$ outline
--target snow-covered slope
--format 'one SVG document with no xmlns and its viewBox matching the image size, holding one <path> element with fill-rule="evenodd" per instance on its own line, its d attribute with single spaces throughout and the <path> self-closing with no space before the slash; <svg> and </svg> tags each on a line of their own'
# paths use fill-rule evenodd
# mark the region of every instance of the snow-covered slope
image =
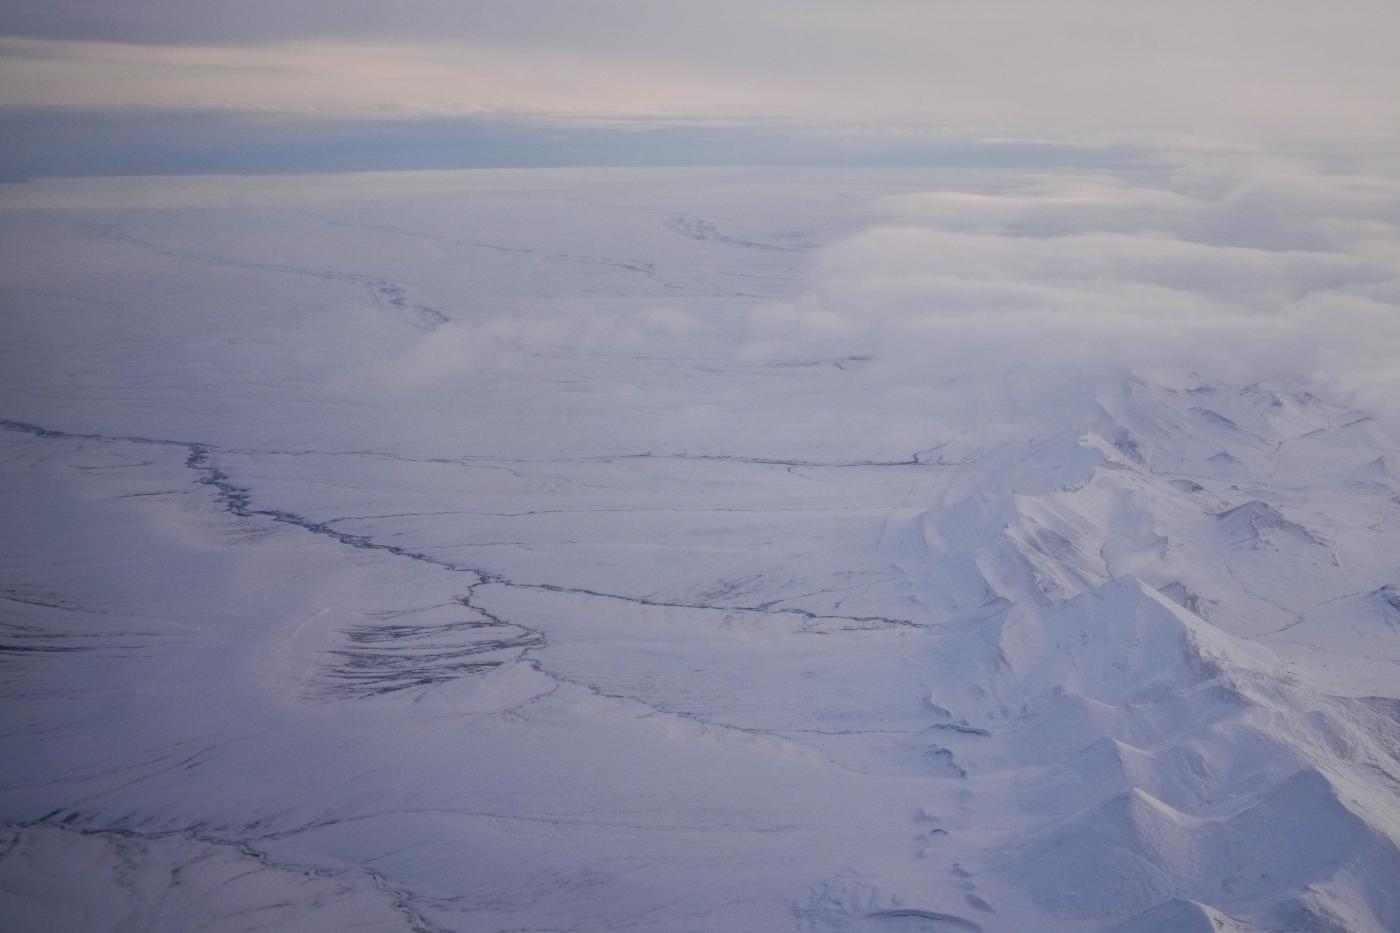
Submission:
<svg viewBox="0 0 1400 933">
<path fill-rule="evenodd" d="M 0 929 L 245 929 L 778 931 L 1386 931 L 1400 926 L 1400 449 L 1369 389 L 1299 366 L 1283 375 L 1126 349 L 1112 327 L 1102 354 L 1065 344 L 1061 325 L 992 339 L 941 319 L 909 325 L 925 302 L 963 302 L 995 315 L 1028 298 L 1159 302 L 1167 291 L 1262 308 L 1276 291 L 1400 297 L 1373 215 L 1323 223 L 1327 248 L 1273 250 L 1217 239 L 1232 201 L 1195 188 L 1121 193 L 1081 179 L 1064 214 L 1064 181 L 919 174 L 717 170 L 435 173 L 356 178 L 40 182 L 8 192 L 4 222 L 0 578 Z M 995 300 L 969 284 L 990 269 L 1002 278 Z M 869 230 L 896 204 L 903 227 Z"/>
</svg>

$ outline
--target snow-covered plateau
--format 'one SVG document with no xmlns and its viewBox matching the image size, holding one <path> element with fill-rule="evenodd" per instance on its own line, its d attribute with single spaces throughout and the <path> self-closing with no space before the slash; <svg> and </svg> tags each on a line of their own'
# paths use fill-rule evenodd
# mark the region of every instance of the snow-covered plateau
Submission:
<svg viewBox="0 0 1400 933">
<path fill-rule="evenodd" d="M 0 928 L 9 931 L 776 931 L 1122 933 L 1400 930 L 1400 451 L 1391 399 L 1400 395 L 1400 185 L 1392 179 L 1224 159 L 1033 172 L 906 169 L 620 169 L 34 181 L 0 186 Z"/>
</svg>

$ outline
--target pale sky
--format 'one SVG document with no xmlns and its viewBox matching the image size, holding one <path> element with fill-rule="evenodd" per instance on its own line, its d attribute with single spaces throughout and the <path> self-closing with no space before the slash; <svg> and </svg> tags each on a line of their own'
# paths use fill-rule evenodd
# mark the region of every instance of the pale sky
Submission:
<svg viewBox="0 0 1400 933">
<path fill-rule="evenodd" d="M 0 7 L 0 108 L 120 112 L 133 110 L 350 119 L 474 117 L 535 121 L 839 126 L 855 132 L 940 133 L 1105 140 L 1194 137 L 1247 142 L 1395 132 L 1400 114 L 1400 2 L 1356 0 L 1331 4 L 1293 0 L 1181 0 L 1149 4 L 1122 0 L 535 0 L 220 0 L 11 0 Z"/>
</svg>

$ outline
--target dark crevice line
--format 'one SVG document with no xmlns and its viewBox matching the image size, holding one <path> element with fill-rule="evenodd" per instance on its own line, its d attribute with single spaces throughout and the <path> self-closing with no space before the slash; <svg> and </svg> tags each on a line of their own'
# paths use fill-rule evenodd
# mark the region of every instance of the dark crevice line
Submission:
<svg viewBox="0 0 1400 933">
<path fill-rule="evenodd" d="M 120 828 L 91 829 L 75 824 L 82 817 L 79 811 L 67 812 L 60 808 L 37 820 L 3 822 L 0 826 L 19 830 L 41 828 L 56 829 L 85 836 L 116 838 L 148 842 L 170 839 L 182 839 L 206 845 L 227 847 L 269 869 L 283 871 L 305 877 L 343 882 L 345 874 L 359 874 L 369 879 L 377 890 L 389 897 L 392 908 L 403 917 L 412 933 L 451 933 L 444 928 L 432 923 L 412 905 L 413 894 L 397 887 L 384 875 L 363 865 L 347 870 L 337 871 L 276 861 L 266 854 L 243 841 L 211 835 L 195 829 L 162 831 L 146 833 Z M 0 859 L 4 858 L 7 853 L 0 853 Z"/>
<path fill-rule="evenodd" d="M 797 608 L 773 609 L 670 602 L 545 583 L 519 583 L 493 572 L 452 563 L 401 547 L 379 543 L 363 536 L 338 531 L 328 525 L 285 510 L 253 508 L 251 489 L 236 484 L 225 470 L 212 463 L 213 444 L 152 438 L 69 433 L 22 422 L 0 420 L 0 427 L 48 439 L 67 439 L 152 444 L 186 450 L 185 466 L 197 473 L 198 482 L 211 488 L 223 511 L 242 518 L 261 518 L 292 525 L 358 549 L 373 550 L 426 563 L 449 571 L 473 574 L 477 578 L 458 601 L 493 625 L 521 631 L 518 659 L 558 685 L 567 684 L 585 689 L 593 695 L 625 702 L 633 702 L 658 714 L 684 719 L 706 727 L 777 738 L 783 738 L 774 731 L 736 725 L 661 706 L 636 696 L 620 693 L 549 670 L 540 660 L 529 656 L 548 645 L 545 632 L 499 617 L 476 602 L 478 587 L 497 585 L 509 588 L 613 600 L 651 608 L 671 608 L 728 613 L 751 613 L 796 617 L 811 625 L 827 622 L 924 628 L 914 621 L 877 616 L 832 616 Z M 433 686 L 437 681 L 428 670 L 416 681 L 375 680 L 371 675 L 363 678 L 354 696 L 367 696 Z M 498 665 L 487 662 L 464 662 L 458 666 L 458 673 L 480 673 Z"/>
<path fill-rule="evenodd" d="M 228 513 L 245 518 L 265 518 L 299 527 L 309 532 L 331 538 L 343 544 L 362 550 L 374 550 L 430 564 L 449 571 L 475 573 L 479 576 L 487 576 L 484 572 L 435 558 L 425 554 L 398 546 L 376 542 L 365 536 L 338 531 L 326 524 L 286 510 L 254 508 L 251 503 L 251 489 L 235 484 L 229 474 L 212 462 L 213 446 L 201 443 L 182 443 L 188 454 L 184 464 L 199 475 L 198 482 L 213 488 L 216 499 Z"/>
<path fill-rule="evenodd" d="M 604 599 L 617 600 L 648 607 L 689 609 L 733 613 L 752 613 L 774 615 L 793 615 L 809 622 L 821 622 L 826 621 L 884 625 L 915 628 L 925 628 L 920 624 L 910 620 L 879 616 L 857 616 L 831 615 L 798 608 L 769 609 L 756 606 L 723 606 L 655 600 L 644 597 L 626 596 L 598 591 L 580 587 L 571 587 L 541 583 L 517 583 L 502 579 L 483 580 L 484 583 L 496 583 L 514 588 L 573 595 L 581 595 Z"/>
<path fill-rule="evenodd" d="M 637 259 L 613 259 L 584 256 L 539 249 L 478 241 L 474 241 L 409 230 L 394 226 L 351 222 L 308 211 L 301 211 L 305 215 L 321 221 L 329 226 L 369 230 L 390 235 L 426 240 L 465 248 L 519 255 L 554 262 L 574 264 L 592 267 L 616 269 L 644 276 L 662 288 L 711 298 L 710 291 L 697 292 L 693 284 L 682 284 L 671 280 L 660 272 L 652 261 Z M 728 297 L 760 298 L 764 297 L 735 292 L 724 295 Z"/>
<path fill-rule="evenodd" d="M 923 459 L 925 450 L 901 460 L 809 460 L 789 458 L 747 456 L 734 454 L 659 453 L 650 451 L 638 451 L 563 458 L 537 458 L 490 455 L 467 455 L 459 457 L 412 457 L 384 451 L 359 450 L 341 451 L 242 448 L 222 448 L 221 452 L 239 455 L 264 456 L 290 456 L 361 457 L 415 463 L 454 465 L 497 464 L 549 465 L 589 463 L 610 463 L 635 460 L 715 462 L 741 463 L 762 466 L 844 469 L 877 468 L 941 467 L 968 465 L 964 462 Z"/>
<path fill-rule="evenodd" d="M 495 619 L 470 601 L 477 584 L 494 584 L 512 588 L 615 600 L 648 607 L 796 616 L 809 622 L 842 622 L 910 627 L 924 627 L 913 621 L 882 616 L 850 616 L 825 614 L 797 608 L 770 609 L 759 606 L 726 606 L 665 601 L 547 583 L 521 583 L 495 572 L 455 563 L 407 548 L 375 541 L 369 537 L 340 531 L 327 522 L 318 521 L 287 510 L 252 507 L 252 489 L 236 484 L 227 472 L 213 462 L 213 455 L 219 448 L 209 443 L 131 436 L 65 432 L 19 421 L 0 420 L 1 428 L 47 439 L 123 442 L 180 448 L 187 452 L 185 465 L 198 475 L 198 482 L 213 489 L 216 500 L 226 512 L 242 518 L 263 518 L 295 526 L 357 549 L 378 551 L 436 566 L 449 571 L 473 574 L 479 582 L 469 587 L 466 606 Z M 754 460 L 749 462 L 779 464 L 785 461 Z M 733 459 L 722 457 L 701 457 L 700 459 Z M 914 465 L 917 460 L 898 465 Z"/>
<path fill-rule="evenodd" d="M 779 731 L 707 719 L 692 713 L 659 705 L 637 696 L 616 692 L 550 670 L 530 655 L 548 645 L 544 632 L 503 618 L 476 603 L 477 589 L 487 585 L 620 601 L 652 608 L 673 608 L 730 613 L 739 612 L 794 616 L 808 623 L 840 622 L 922 628 L 917 622 L 878 616 L 831 616 L 797 608 L 772 609 L 669 602 L 602 592 L 585 588 L 539 583 L 518 583 L 493 572 L 455 564 L 397 546 L 375 542 L 364 536 L 339 532 L 328 525 L 285 510 L 253 508 L 251 489 L 236 484 L 228 473 L 211 461 L 216 447 L 212 444 L 141 437 L 66 432 L 19 421 L 0 420 L 0 428 L 47 439 L 147 444 L 186 450 L 184 465 L 196 473 L 198 482 L 211 488 L 223 511 L 241 518 L 263 518 L 295 526 L 355 548 L 378 551 L 426 563 L 454 572 L 471 573 L 476 579 L 456 602 L 480 615 L 491 626 L 513 629 L 522 633 L 510 647 L 519 648 L 517 658 L 558 686 L 568 684 L 586 690 L 595 696 L 637 704 L 657 714 L 687 720 L 704 727 L 783 739 Z M 394 681 L 395 671 L 382 671 L 378 680 L 372 672 L 357 670 L 360 690 L 341 681 L 358 697 L 430 687 L 443 680 L 427 670 L 416 680 Z M 480 672 L 498 666 L 500 662 L 461 662 L 454 668 L 460 673 Z M 538 696 L 524 702 L 521 707 L 542 698 Z"/>
<path fill-rule="evenodd" d="M 118 222 L 98 231 L 98 240 L 133 245 L 163 256 L 197 262 L 205 265 L 300 276 L 353 284 L 363 289 L 378 306 L 394 311 L 414 328 L 430 331 L 452 320 L 450 316 L 435 308 L 409 303 L 403 283 L 371 275 L 308 267 L 237 259 L 154 243 L 120 231 L 122 223 Z"/>
<path fill-rule="evenodd" d="M 505 619 L 476 603 L 478 587 L 497 585 L 510 588 L 614 600 L 652 608 L 674 608 L 728 613 L 743 612 L 796 617 L 805 621 L 801 631 L 811 632 L 814 625 L 824 622 L 843 622 L 861 626 L 880 625 L 919 628 L 926 627 L 912 621 L 878 616 L 832 616 L 796 608 L 772 609 L 669 602 L 602 592 L 585 588 L 539 583 L 519 583 L 492 572 L 455 564 L 397 546 L 375 542 L 364 536 L 339 532 L 328 525 L 285 510 L 259 509 L 251 505 L 251 489 L 235 484 L 229 474 L 212 462 L 213 444 L 141 437 L 69 433 L 22 422 L 0 420 L 0 427 L 47 439 L 69 439 L 161 445 L 186 450 L 185 466 L 196 472 L 200 483 L 210 487 L 224 511 L 242 518 L 263 518 L 295 526 L 358 549 L 375 550 L 477 577 L 457 601 L 493 625 L 520 631 L 517 659 L 554 683 L 554 688 L 519 705 L 526 706 L 568 684 L 599 697 L 638 704 L 655 714 L 687 720 L 703 727 L 792 741 L 774 730 L 741 726 L 662 706 L 637 696 L 616 692 L 548 669 L 534 654 L 548 644 L 545 632 Z M 431 687 L 442 681 L 426 670 L 416 680 L 410 672 L 396 680 L 390 670 L 377 680 L 371 672 L 358 670 L 348 679 L 331 677 L 330 696 L 363 697 Z M 457 674 L 481 673 L 499 665 L 488 661 L 457 663 Z M 841 766 L 828 755 L 830 764 Z"/>
<path fill-rule="evenodd" d="M 626 693 L 617 692 L 548 669 L 540 659 L 530 656 L 548 644 L 545 632 L 499 617 L 476 602 L 478 587 L 494 585 L 517 589 L 614 600 L 652 608 L 673 608 L 730 613 L 747 612 L 769 615 L 788 615 L 804 620 L 803 632 L 822 622 L 842 622 L 860 626 L 880 625 L 922 628 L 917 622 L 878 616 L 829 616 L 802 609 L 772 609 L 675 603 L 544 583 L 518 583 L 496 573 L 451 563 L 405 548 L 375 542 L 365 536 L 339 532 L 327 524 L 284 510 L 253 508 L 251 489 L 236 484 L 228 473 L 211 461 L 215 445 L 153 438 L 69 433 L 22 422 L 0 420 L 0 427 L 47 439 L 69 439 L 161 445 L 186 450 L 185 466 L 197 473 L 198 482 L 211 488 L 223 511 L 242 518 L 263 518 L 295 526 L 358 549 L 375 550 L 477 577 L 458 601 L 493 625 L 521 631 L 516 659 L 551 681 L 555 687 L 520 704 L 515 711 L 551 694 L 567 683 L 600 698 L 633 703 L 658 715 L 685 720 L 702 727 L 786 741 L 796 741 L 776 731 L 710 719 Z M 422 669 L 418 672 L 385 670 L 376 672 L 358 668 L 341 677 L 331 670 L 327 697 L 354 699 L 430 688 L 450 678 L 489 671 L 503 662 L 481 661 L 458 661 L 449 672 Z M 823 754 L 829 764 L 848 770 L 828 754 Z"/>
<path fill-rule="evenodd" d="M 512 644 L 500 643 L 499 648 L 518 650 L 516 658 L 552 682 L 554 687 L 517 705 L 516 711 L 568 685 L 586 690 L 594 696 L 635 704 L 658 715 L 690 721 L 697 726 L 794 742 L 777 730 L 713 720 L 549 670 L 540 659 L 529 656 L 548 645 L 545 632 L 499 617 L 476 602 L 478 588 L 489 585 L 626 602 L 639 606 L 729 613 L 742 612 L 798 617 L 808 623 L 834 622 L 912 627 L 923 627 L 911 621 L 877 616 L 831 616 L 801 609 L 771 609 L 668 602 L 545 583 L 518 583 L 499 574 L 438 559 L 407 548 L 375 542 L 367 536 L 349 534 L 288 510 L 254 508 L 251 489 L 240 485 L 212 459 L 217 448 L 213 444 L 130 435 L 118 436 L 60 431 L 26 422 L 0 419 L 0 428 L 45 439 L 141 444 L 184 450 L 184 465 L 196 474 L 197 482 L 210 488 L 222 511 L 244 519 L 266 519 L 291 525 L 357 549 L 378 551 L 456 572 L 472 574 L 476 578 L 457 601 L 477 614 L 489 624 L 521 633 Z M 474 651 L 466 650 L 454 657 L 445 655 L 449 670 L 405 671 L 390 663 L 387 670 L 374 670 L 373 659 L 363 658 L 338 682 L 345 695 L 361 697 L 430 687 L 454 676 L 484 672 L 504 662 L 466 660 Z M 409 905 L 410 893 L 391 886 L 383 876 L 361 867 L 380 889 L 390 893 L 416 933 L 438 933 Z M 234 846 L 255 858 L 267 859 L 247 844 L 200 834 L 198 825 L 189 831 L 164 833 Z M 107 832 L 139 838 L 155 838 L 120 829 L 88 830 L 68 825 L 79 816 L 75 811 L 64 818 L 63 826 L 82 832 Z M 845 768 L 826 754 L 829 764 Z M 332 671 L 332 697 L 336 693 Z M 48 816 L 42 823 L 55 825 Z"/>
</svg>

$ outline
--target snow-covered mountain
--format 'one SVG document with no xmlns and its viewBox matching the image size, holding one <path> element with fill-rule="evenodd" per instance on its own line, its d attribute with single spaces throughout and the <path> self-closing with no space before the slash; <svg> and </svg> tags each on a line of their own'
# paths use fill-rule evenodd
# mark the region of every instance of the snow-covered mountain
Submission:
<svg viewBox="0 0 1400 933">
<path fill-rule="evenodd" d="M 35 182 L 6 192 L 0 557 L 0 928 L 22 930 L 226 930 L 1384 931 L 1400 929 L 1400 451 L 1385 400 L 1394 327 L 1376 316 L 1400 302 L 1399 189 L 1372 178 L 1243 185 L 1181 173 L 1158 178 L 1015 177 L 901 171 L 615 170 L 283 178 Z"/>
</svg>

